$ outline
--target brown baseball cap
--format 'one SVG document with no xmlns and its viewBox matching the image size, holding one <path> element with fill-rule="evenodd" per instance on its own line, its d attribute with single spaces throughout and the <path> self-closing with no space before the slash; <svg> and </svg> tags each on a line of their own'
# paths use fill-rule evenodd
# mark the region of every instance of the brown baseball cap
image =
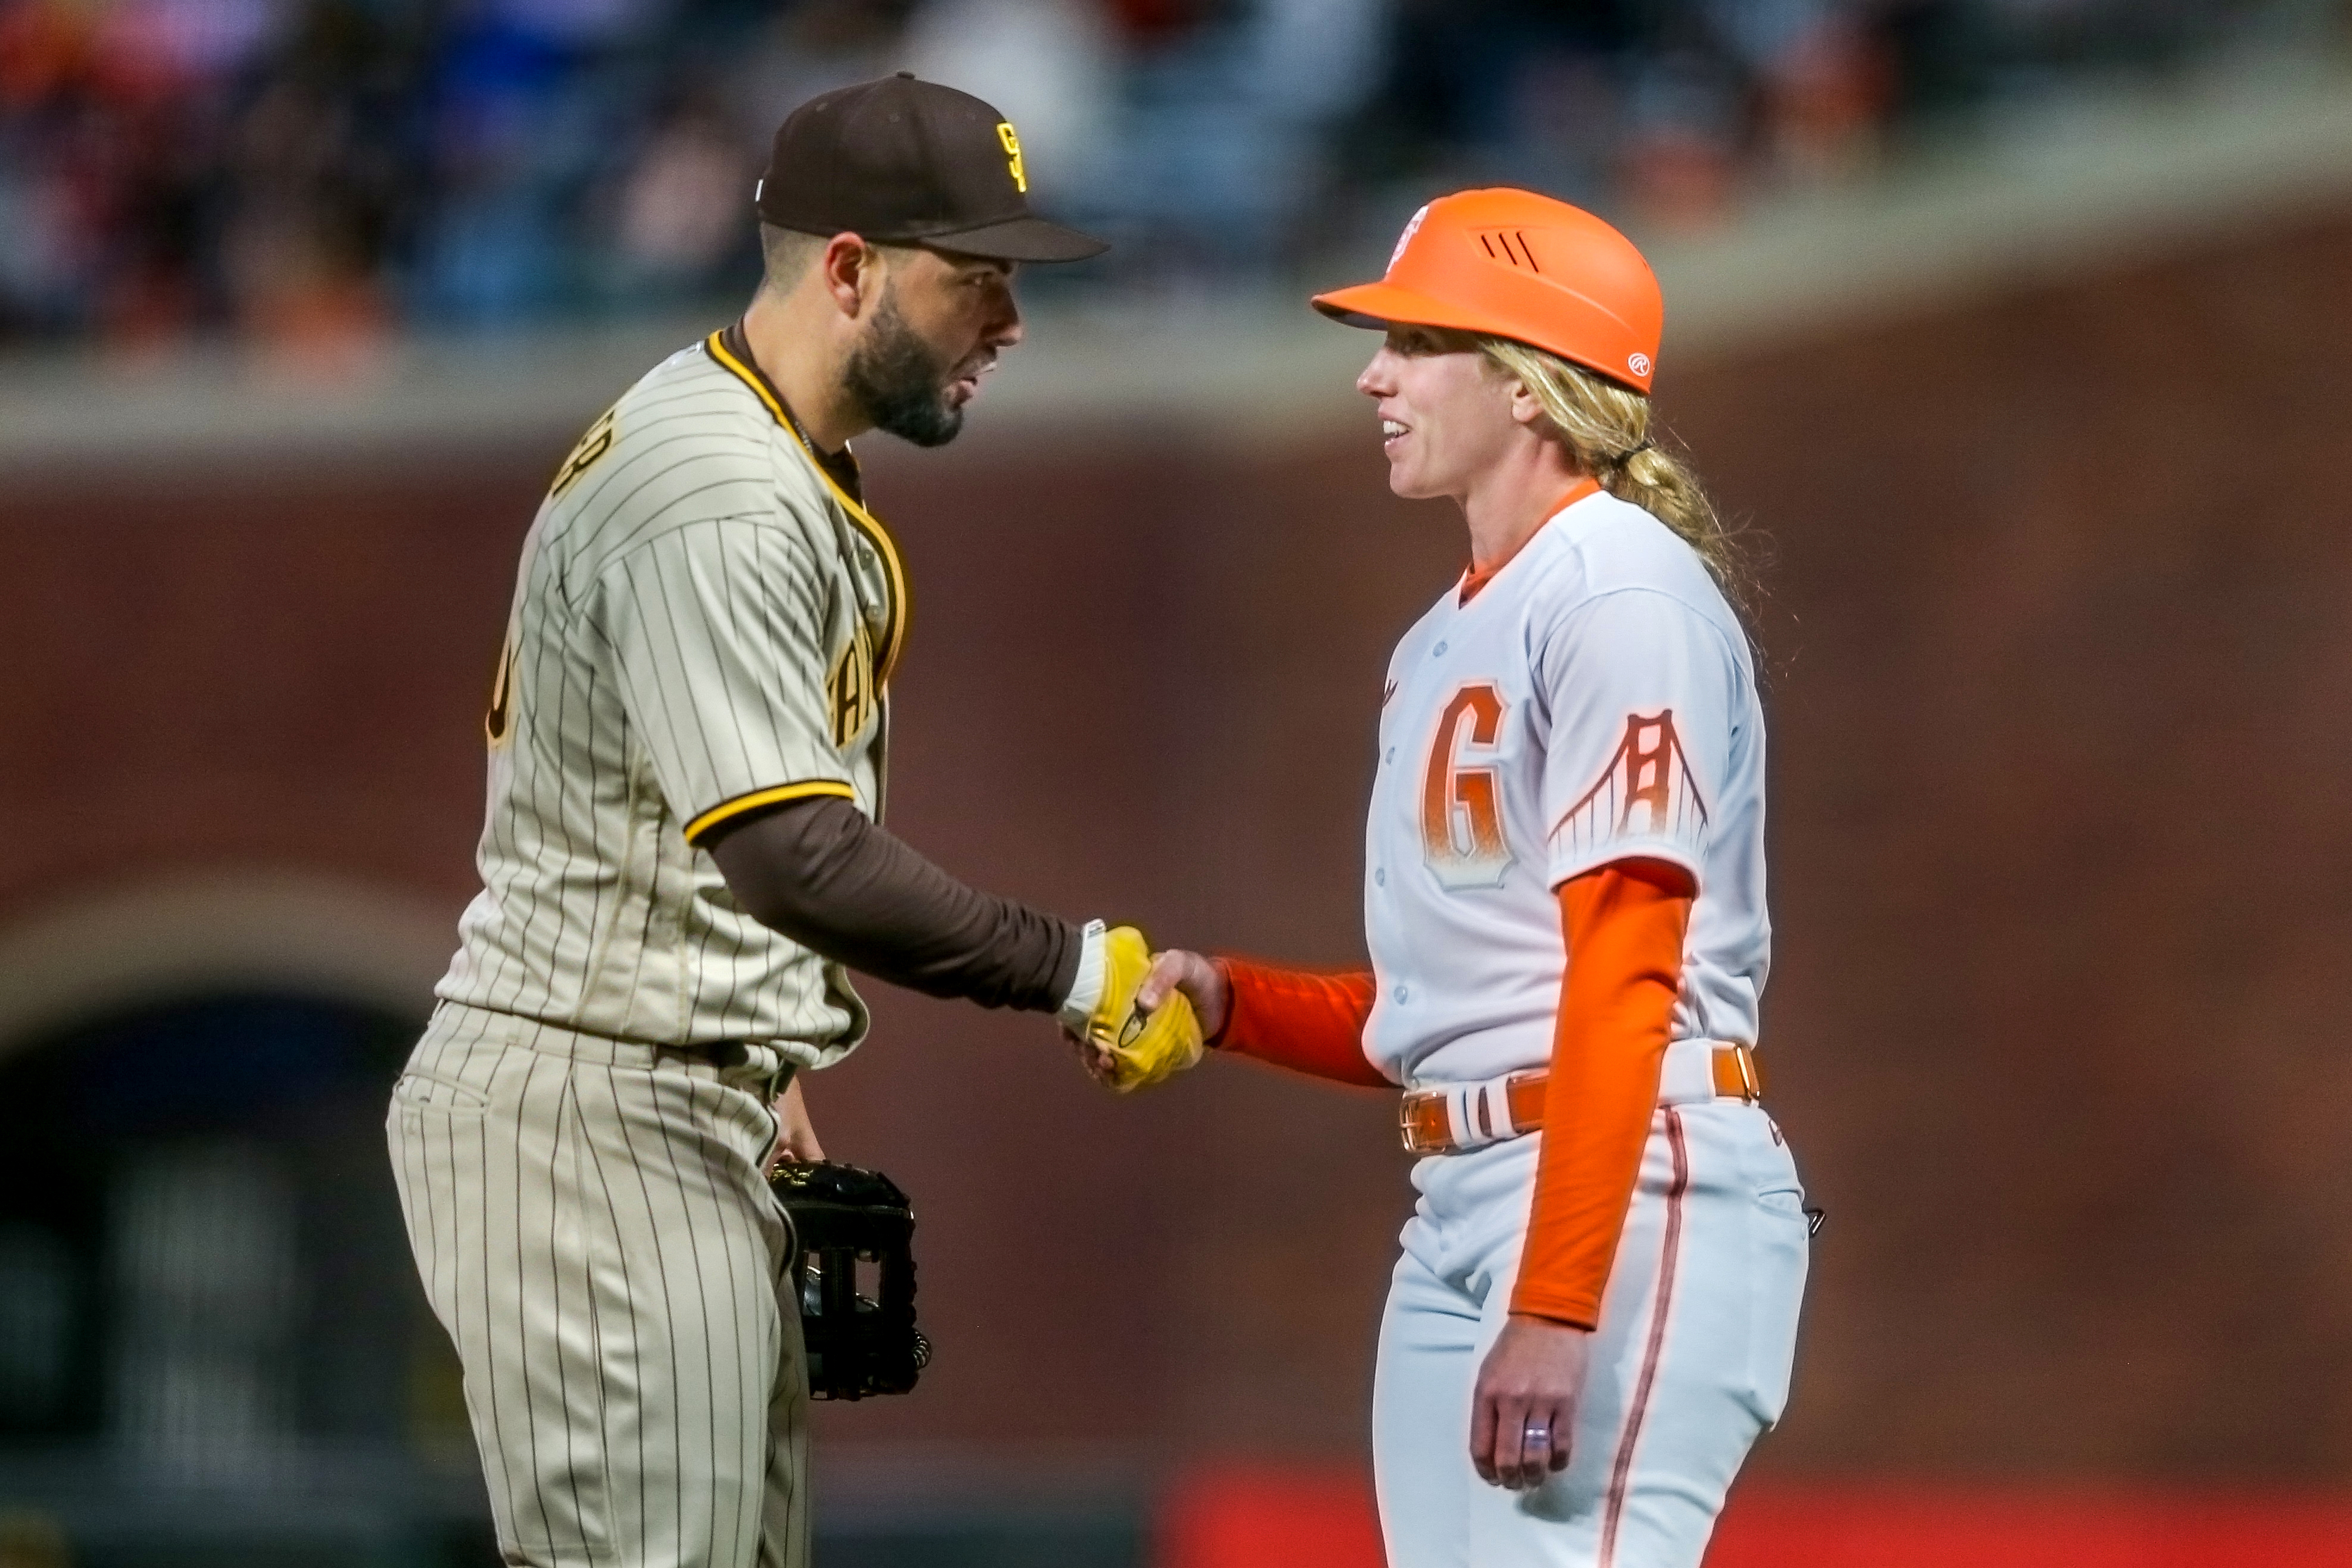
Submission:
<svg viewBox="0 0 2352 1568">
<path fill-rule="evenodd" d="M 1027 174 L 1017 133 L 1002 113 L 973 95 L 903 72 L 822 94 L 792 111 L 776 132 L 770 161 L 754 194 L 761 218 L 785 229 L 827 236 L 850 231 L 872 241 L 924 243 L 971 255 L 1013 261 L 1060 262 L 1086 259 L 1108 249 L 1108 243 L 1032 216 L 1026 200 Z"/>
</svg>

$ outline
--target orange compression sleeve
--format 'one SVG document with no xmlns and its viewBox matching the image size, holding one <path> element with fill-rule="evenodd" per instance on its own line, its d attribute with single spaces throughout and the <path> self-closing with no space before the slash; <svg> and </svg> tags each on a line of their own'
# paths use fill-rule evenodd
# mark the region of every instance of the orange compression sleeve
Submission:
<svg viewBox="0 0 2352 1568">
<path fill-rule="evenodd" d="M 1274 968 L 1234 957 L 1214 960 L 1228 983 L 1229 1013 L 1213 1047 L 1320 1078 L 1364 1087 L 1395 1088 L 1363 1054 L 1362 1035 L 1372 1007 L 1374 983 L 1370 972 L 1326 974 Z"/>
<path fill-rule="evenodd" d="M 1673 1010 L 1681 983 L 1683 945 L 1694 898 L 1690 879 L 1684 869 L 1659 862 L 1624 860 L 1570 879 L 1559 889 L 1568 956 L 1546 1097 L 1545 1121 L 1529 1226 L 1510 1310 L 1589 1330 L 1597 1326 L 1604 1289 L 1634 1191 L 1655 1105 Z"/>
</svg>

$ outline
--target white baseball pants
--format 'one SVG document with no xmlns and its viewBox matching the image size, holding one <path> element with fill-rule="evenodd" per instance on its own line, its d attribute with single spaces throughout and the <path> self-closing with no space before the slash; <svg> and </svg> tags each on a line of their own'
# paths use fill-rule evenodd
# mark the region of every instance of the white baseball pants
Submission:
<svg viewBox="0 0 2352 1568">
<path fill-rule="evenodd" d="M 1756 1437 L 1779 1418 L 1788 1390 L 1809 1245 L 1802 1192 L 1789 1149 L 1762 1109 L 1728 1099 L 1663 1108 L 1655 1115 L 1633 1205 L 1606 1291 L 1568 1468 L 1535 1489 L 1513 1492 L 1482 1482 L 1468 1458 L 1471 1400 L 1479 1365 L 1505 1322 L 1528 1216 L 1541 1134 L 1418 1162 L 1413 1177 L 1422 1197 L 1404 1231 L 1381 1335 L 1374 1396 L 1374 1456 L 1381 1519 L 1392 1568 L 1697 1568 L 1732 1479 Z"/>
<path fill-rule="evenodd" d="M 410 1238 L 430 1303 L 457 1346 L 505 1563 L 546 1568 L 804 1568 L 810 1560 L 806 1376 L 796 1303 L 789 1299 L 790 1229 L 762 1175 L 776 1129 L 768 1096 L 781 1064 L 762 1047 L 741 1068 L 547 1026 L 512 1016 L 442 1004 L 395 1088 L 387 1132 Z"/>
</svg>

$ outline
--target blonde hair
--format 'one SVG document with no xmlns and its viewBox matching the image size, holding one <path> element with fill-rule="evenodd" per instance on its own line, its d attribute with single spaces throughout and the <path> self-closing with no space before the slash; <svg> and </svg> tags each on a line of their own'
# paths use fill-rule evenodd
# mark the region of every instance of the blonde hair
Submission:
<svg viewBox="0 0 2352 1568">
<path fill-rule="evenodd" d="M 1512 340 L 1481 335 L 1470 340 L 1492 367 L 1519 382 L 1536 397 L 1580 469 L 1594 478 L 1608 493 L 1649 511 L 1693 548 L 1734 605 L 1743 605 L 1749 587 L 1739 550 L 1695 471 L 1681 457 L 1660 447 L 1652 437 L 1652 409 L 1649 397 L 1542 350 Z"/>
</svg>

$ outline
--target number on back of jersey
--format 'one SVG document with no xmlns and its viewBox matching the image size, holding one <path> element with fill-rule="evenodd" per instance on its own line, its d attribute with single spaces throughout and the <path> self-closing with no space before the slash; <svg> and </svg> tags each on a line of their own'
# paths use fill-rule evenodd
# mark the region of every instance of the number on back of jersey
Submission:
<svg viewBox="0 0 2352 1568">
<path fill-rule="evenodd" d="M 610 450 L 614 437 L 614 412 L 609 408 L 588 427 L 557 471 L 548 492 L 548 500 L 557 500 L 580 479 L 583 473 Z"/>
<path fill-rule="evenodd" d="M 494 677 L 491 697 L 484 725 L 487 741 L 493 749 L 506 742 L 512 728 L 512 700 L 517 656 L 514 634 L 510 631 L 501 648 Z"/>
</svg>

